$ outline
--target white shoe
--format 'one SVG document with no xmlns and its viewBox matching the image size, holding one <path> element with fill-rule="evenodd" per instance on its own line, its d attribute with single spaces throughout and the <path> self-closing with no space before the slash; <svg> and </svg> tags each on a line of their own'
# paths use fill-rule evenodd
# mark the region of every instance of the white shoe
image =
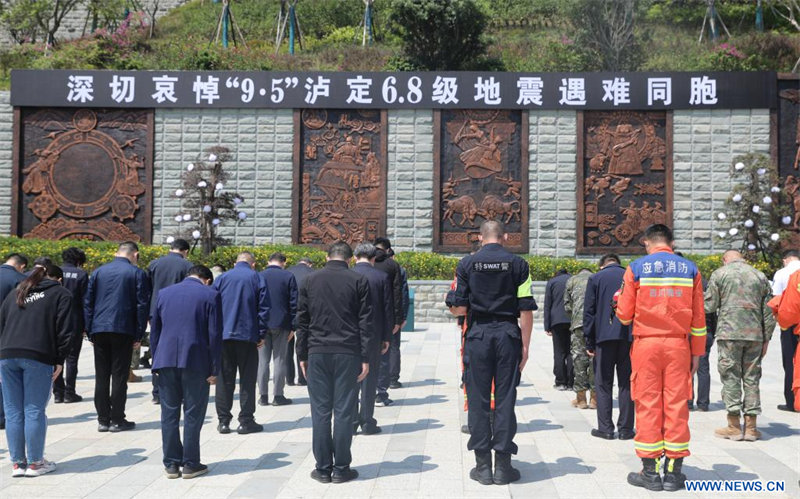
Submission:
<svg viewBox="0 0 800 499">
<path fill-rule="evenodd" d="M 34 477 L 43 475 L 52 472 L 56 470 L 56 464 L 52 462 L 45 460 L 35 463 L 29 463 L 26 471 L 25 472 L 25 477 Z"/>
<path fill-rule="evenodd" d="M 18 463 L 14 463 L 13 466 L 12 473 L 12 477 L 24 477 L 26 472 L 26 467 Z"/>
</svg>

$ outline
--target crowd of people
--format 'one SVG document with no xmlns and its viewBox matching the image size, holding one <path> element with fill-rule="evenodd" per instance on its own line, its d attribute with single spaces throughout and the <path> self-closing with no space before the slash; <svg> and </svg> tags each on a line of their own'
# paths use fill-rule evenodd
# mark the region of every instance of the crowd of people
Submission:
<svg viewBox="0 0 800 499">
<path fill-rule="evenodd" d="M 192 478 L 208 472 L 200 457 L 200 436 L 213 384 L 219 434 L 231 433 L 237 375 L 239 382 L 238 434 L 264 431 L 255 420 L 255 405 L 290 405 L 283 388 L 295 380 L 295 353 L 297 382 L 308 388 L 312 423 L 313 479 L 323 483 L 341 483 L 357 478 L 350 450 L 354 433 L 380 434 L 374 405 L 391 406 L 388 390 L 400 387 L 400 333 L 409 309 L 406 272 L 395 262 L 388 238 L 352 247 L 342 241 L 329 245 L 325 267 L 314 271 L 308 258 L 287 269 L 285 255 L 272 253 L 266 268 L 258 272 L 253 254 L 243 251 L 231 270 L 190 264 L 187 241 L 175 240 L 168 255 L 153 261 L 146 271 L 138 267 L 138 247 L 129 241 L 120 245 L 114 259 L 86 276 L 83 252 L 72 247 L 63 253 L 63 268 L 41 257 L 26 276 L 27 258 L 13 253 L 0 268 L 0 368 L 7 434 L 14 476 L 37 476 L 54 470 L 56 465 L 44 459 L 45 410 L 51 391 L 56 403 L 76 403 L 75 378 L 83 334 L 92 342 L 95 362 L 95 405 L 99 432 L 121 432 L 136 428 L 124 412 L 132 365 L 146 360 L 133 353 L 149 338 L 154 403 L 160 403 L 163 463 L 168 478 Z M 709 353 L 716 339 L 726 425 L 714 431 L 717 437 L 738 441 L 759 440 L 761 364 L 777 322 L 781 328 L 786 401 L 777 409 L 800 412 L 800 354 L 793 328 L 800 320 L 800 253 L 788 251 L 772 283 L 733 249 L 723 253 L 723 265 L 705 281 L 696 265 L 673 249 L 672 229 L 657 223 L 644 232 L 646 255 L 623 267 L 617 254 L 603 255 L 596 273 L 587 268 L 572 276 L 561 270 L 545 286 L 544 331 L 553 338 L 555 389 L 575 391 L 574 408 L 596 410 L 597 424 L 590 435 L 602 439 L 631 440 L 643 469 L 628 474 L 628 484 L 654 491 L 684 488 L 683 460 L 690 455 L 689 410 L 710 411 Z M 517 452 L 516 391 L 528 358 L 536 304 L 528 263 L 502 247 L 507 237 L 502 223 L 487 220 L 480 228 L 480 249 L 460 260 L 446 304 L 462 326 L 462 379 L 466 397 L 468 449 L 474 452 L 476 464 L 468 476 L 481 484 L 508 484 L 522 478 L 510 460 Z M 612 419 L 616 375 L 618 418 Z M 181 411 L 185 430 L 180 434 Z"/>
<path fill-rule="evenodd" d="M 212 269 L 189 262 L 189 242 L 176 238 L 167 254 L 151 262 L 146 271 L 138 266 L 138 246 L 132 242 L 120 243 L 113 260 L 86 274 L 86 255 L 76 247 L 63 251 L 61 268 L 45 257 L 37 258 L 27 274 L 28 257 L 11 253 L 0 268 L 0 426 L 7 432 L 13 477 L 37 476 L 54 471 L 56 464 L 45 459 L 46 407 L 52 394 L 54 403 L 81 403 L 82 397 L 76 391 L 78 361 L 84 336 L 93 344 L 95 375 L 94 402 L 99 432 L 116 433 L 136 429 L 125 413 L 128 383 L 142 381 L 134 372 L 141 364 L 151 369 L 153 403 L 160 405 L 164 471 L 169 478 L 194 478 L 209 471 L 200 459 L 200 434 L 209 404 L 210 386 L 214 385 L 218 433 L 230 434 L 237 377 L 239 385 L 238 435 L 264 431 L 255 420 L 255 405 L 285 406 L 293 402 L 284 396 L 285 385 L 307 385 L 311 401 L 316 467 L 311 477 L 324 482 L 345 482 L 358 476 L 350 467 L 349 447 L 354 433 L 369 435 L 382 432 L 374 414 L 375 405 L 390 406 L 389 390 L 400 388 L 400 331 L 405 323 L 409 305 L 407 276 L 396 261 L 387 237 L 356 246 L 356 265 L 348 268 L 354 252 L 345 242 L 330 246 L 327 265 L 315 272 L 311 259 L 303 258 L 286 270 L 287 257 L 279 252 L 270 255 L 267 267 L 258 271 L 253 253 L 242 251 L 230 271 L 217 264 Z M 183 438 L 180 432 L 181 412 L 184 420 Z M 142 345 L 150 348 L 140 356 Z"/>
</svg>

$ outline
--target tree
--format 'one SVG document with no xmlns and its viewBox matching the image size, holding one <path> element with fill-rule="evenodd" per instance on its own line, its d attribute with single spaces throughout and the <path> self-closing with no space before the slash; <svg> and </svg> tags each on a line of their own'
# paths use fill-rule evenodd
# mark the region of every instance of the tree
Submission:
<svg viewBox="0 0 800 499">
<path fill-rule="evenodd" d="M 792 186 L 788 183 L 782 190 L 777 168 L 767 155 L 751 153 L 734 158 L 732 177 L 737 183 L 725 203 L 725 211 L 718 213 L 718 239 L 733 248 L 739 245 L 746 256 L 752 260 L 761 260 L 774 265 L 778 263 L 780 253 L 787 236 L 791 235 L 789 228 L 792 222 L 789 206 L 786 199 Z"/>
<path fill-rule="evenodd" d="M 596 61 L 596 69 L 609 71 L 636 70 L 642 63 L 644 55 L 635 32 L 635 19 L 640 7 L 640 0 L 612 0 L 599 2 L 578 0 L 573 3 L 571 11 L 572 25 L 576 31 L 575 40 L 576 46 L 586 53 L 587 60 Z"/>
<path fill-rule="evenodd" d="M 800 0 L 772 0 L 771 4 L 774 12 L 784 19 L 800 33 Z M 793 67 L 792 72 L 797 72 L 800 67 L 800 57 Z"/>
<path fill-rule="evenodd" d="M 175 220 L 181 224 L 183 234 L 187 239 L 195 241 L 195 245 L 200 244 L 204 254 L 209 254 L 219 246 L 227 245 L 231 242 L 218 235 L 218 228 L 226 219 L 240 223 L 247 219 L 247 215 L 239 206 L 244 202 L 244 198 L 236 192 L 229 190 L 226 186 L 229 176 L 222 165 L 232 159 L 229 148 L 221 146 L 216 146 L 206 149 L 205 155 L 188 165 L 182 176 L 183 187 L 175 191 L 174 196 L 183 200 L 182 207 L 186 211 L 175 216 Z"/>
<path fill-rule="evenodd" d="M 400 37 L 403 52 L 411 66 L 424 70 L 461 70 L 474 68 L 476 62 L 485 57 L 487 45 L 483 34 L 487 24 L 487 16 L 474 0 L 393 0 L 390 7 L 389 19 L 392 31 Z"/>
</svg>

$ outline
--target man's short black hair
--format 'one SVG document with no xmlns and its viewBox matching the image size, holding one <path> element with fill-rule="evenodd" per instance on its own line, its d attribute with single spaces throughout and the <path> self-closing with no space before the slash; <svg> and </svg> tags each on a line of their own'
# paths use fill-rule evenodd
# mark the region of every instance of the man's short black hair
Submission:
<svg viewBox="0 0 800 499">
<path fill-rule="evenodd" d="M 672 230 L 664 224 L 652 224 L 645 230 L 644 237 L 647 240 L 655 242 L 656 241 L 662 241 L 666 243 L 672 243 L 674 239 Z"/>
<path fill-rule="evenodd" d="M 212 284 L 214 279 L 212 273 L 210 269 L 203 265 L 193 265 L 187 272 L 187 276 L 195 276 L 200 278 L 204 280 L 210 280 Z"/>
<path fill-rule="evenodd" d="M 190 244 L 184 239 L 179 238 L 174 240 L 171 244 L 170 249 L 177 251 L 190 251 Z"/>
<path fill-rule="evenodd" d="M 352 248 L 346 243 L 342 241 L 337 241 L 332 244 L 329 248 L 327 254 L 329 258 L 334 259 L 339 259 L 343 260 L 348 261 L 352 258 L 353 254 Z"/>
<path fill-rule="evenodd" d="M 279 252 L 275 252 L 270 255 L 269 256 L 268 261 L 277 261 L 283 263 L 285 263 L 287 259 L 285 255 L 283 253 Z"/>
<path fill-rule="evenodd" d="M 621 260 L 620 260 L 619 256 L 613 253 L 609 253 L 602 256 L 599 261 L 599 267 L 603 267 L 611 262 L 616 262 L 617 264 L 621 264 Z"/>
<path fill-rule="evenodd" d="M 43 256 L 41 257 L 37 257 L 34 261 L 34 266 L 38 266 L 46 268 L 51 265 L 53 265 L 53 264 L 52 260 L 48 257 Z"/>
<path fill-rule="evenodd" d="M 308 257 L 303 257 L 298 260 L 298 263 L 303 263 L 309 265 L 313 265 L 313 261 Z"/>
<path fill-rule="evenodd" d="M 85 252 L 75 247 L 71 247 L 62 251 L 62 261 L 65 263 L 77 266 L 83 266 L 86 262 L 86 257 Z"/>
<path fill-rule="evenodd" d="M 373 244 L 377 247 L 384 250 L 387 250 L 391 248 L 391 243 L 389 239 L 385 237 L 377 237 L 374 242 Z"/>
<path fill-rule="evenodd" d="M 800 251 L 796 250 L 786 250 L 782 255 L 782 259 L 792 258 L 796 258 L 800 259 Z"/>
<path fill-rule="evenodd" d="M 132 241 L 128 241 L 121 243 L 118 247 L 118 252 L 129 254 L 135 253 L 139 251 L 138 244 Z"/>
<path fill-rule="evenodd" d="M 11 253 L 6 257 L 6 261 L 10 261 L 16 265 L 23 265 L 28 266 L 28 258 L 21 254 L 17 253 Z"/>
</svg>

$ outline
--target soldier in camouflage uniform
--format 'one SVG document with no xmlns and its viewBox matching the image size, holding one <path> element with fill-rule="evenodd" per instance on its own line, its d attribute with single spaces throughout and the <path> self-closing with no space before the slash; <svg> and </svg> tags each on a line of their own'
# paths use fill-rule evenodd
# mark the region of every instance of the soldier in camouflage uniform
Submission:
<svg viewBox="0 0 800 499">
<path fill-rule="evenodd" d="M 762 372 L 761 363 L 776 324 L 775 320 L 767 304 L 771 297 L 770 283 L 764 274 L 746 263 L 739 251 L 729 250 L 723 256 L 724 266 L 711 275 L 705 295 L 705 313 L 717 313 L 718 368 L 723 386 L 722 395 L 728 415 L 728 426 L 715 431 L 716 436 L 733 440 L 755 441 L 761 436 L 756 427 L 756 418 L 761 412 L 759 385 Z M 743 433 L 740 418 L 742 412 L 745 419 L 745 428 Z"/>
<path fill-rule="evenodd" d="M 582 269 L 579 273 L 571 277 L 567 282 L 564 297 L 564 304 L 566 312 L 571 315 L 571 352 L 573 359 L 574 381 L 573 389 L 576 393 L 576 399 L 571 402 L 573 406 L 582 409 L 590 408 L 596 409 L 596 402 L 594 388 L 594 373 L 592 360 L 587 354 L 583 329 L 583 321 L 585 293 L 588 281 L 593 272 L 588 269 Z M 587 405 L 586 390 L 591 390 L 590 401 Z"/>
</svg>

